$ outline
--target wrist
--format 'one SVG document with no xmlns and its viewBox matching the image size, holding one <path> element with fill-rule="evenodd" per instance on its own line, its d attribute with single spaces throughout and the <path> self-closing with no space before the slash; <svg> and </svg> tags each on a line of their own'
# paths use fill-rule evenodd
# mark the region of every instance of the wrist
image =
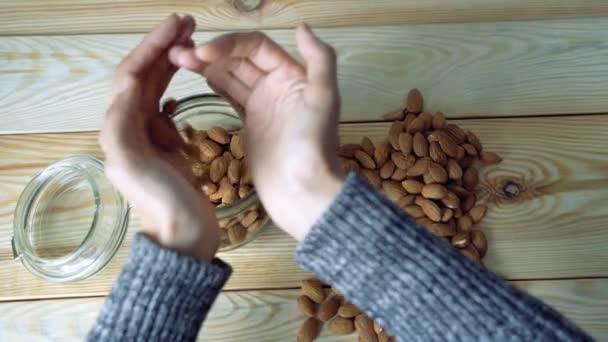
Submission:
<svg viewBox="0 0 608 342">
<path fill-rule="evenodd" d="M 212 208 L 205 208 L 195 212 L 186 212 L 178 210 L 172 211 L 166 215 L 167 219 L 156 222 L 150 222 L 145 224 L 144 229 L 147 235 L 161 247 L 175 251 L 181 254 L 193 257 L 204 262 L 211 262 L 215 256 L 219 247 L 220 242 L 219 233 L 219 227 Z"/>
<path fill-rule="evenodd" d="M 291 198 L 293 198 L 295 203 L 291 204 L 291 212 L 289 213 L 293 218 L 289 232 L 295 239 L 299 241 L 304 239 L 314 224 L 332 204 L 334 200 L 343 188 L 345 176 L 342 171 L 334 167 L 330 162 L 314 168 L 315 172 L 306 177 L 302 177 L 296 180 L 292 189 Z"/>
</svg>

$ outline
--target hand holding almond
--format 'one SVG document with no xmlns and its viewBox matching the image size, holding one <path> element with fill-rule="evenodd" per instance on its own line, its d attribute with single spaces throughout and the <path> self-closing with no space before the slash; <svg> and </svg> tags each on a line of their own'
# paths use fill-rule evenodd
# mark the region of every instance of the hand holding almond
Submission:
<svg viewBox="0 0 608 342">
<path fill-rule="evenodd" d="M 297 239 L 302 239 L 315 221 L 329 206 L 341 188 L 343 176 L 338 163 L 336 151 L 338 145 L 337 128 L 340 106 L 336 75 L 336 58 L 332 48 L 318 39 L 305 25 L 297 28 L 296 38 L 298 49 L 306 63 L 305 67 L 300 64 L 271 39 L 259 32 L 227 34 L 196 48 L 174 47 L 170 52 L 170 59 L 176 65 L 201 74 L 215 91 L 229 99 L 244 118 L 246 155 L 257 191 L 267 211 L 276 223 Z"/>
</svg>

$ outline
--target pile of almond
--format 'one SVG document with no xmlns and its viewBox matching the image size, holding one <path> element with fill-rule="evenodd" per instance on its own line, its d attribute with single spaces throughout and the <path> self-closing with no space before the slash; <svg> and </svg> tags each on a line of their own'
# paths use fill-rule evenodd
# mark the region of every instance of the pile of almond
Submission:
<svg viewBox="0 0 608 342">
<path fill-rule="evenodd" d="M 440 112 L 433 114 L 423 111 L 423 99 L 418 89 L 412 89 L 408 94 L 402 120 L 393 122 L 388 133 L 388 138 L 375 144 L 365 136 L 359 144 L 347 144 L 340 147 L 338 151 L 344 171 L 355 171 L 384 193 L 402 209 L 434 234 L 444 238 L 461 251 L 467 257 L 480 264 L 487 251 L 487 242 L 484 232 L 473 227 L 485 216 L 487 208 L 485 204 L 478 204 L 475 190 L 480 176 L 475 164 L 477 160 L 486 165 L 498 163 L 502 160 L 496 153 L 485 151 L 476 135 L 453 124 L 448 123 L 444 115 Z"/>
<path fill-rule="evenodd" d="M 395 339 L 387 334 L 385 330 L 364 314 L 353 304 L 345 301 L 343 297 L 334 289 L 330 290 L 326 290 L 321 282 L 317 279 L 314 278 L 301 281 L 301 286 L 303 294 L 297 300 L 299 312 L 306 317 L 298 332 L 298 342 L 310 342 L 319 336 L 323 324 L 327 322 L 327 328 L 331 335 L 348 335 L 356 332 L 359 336 L 359 341 L 372 342 L 384 342 L 395 341 Z"/>
<path fill-rule="evenodd" d="M 389 129 L 387 139 L 375 143 L 367 137 L 363 137 L 359 144 L 344 144 L 337 150 L 344 170 L 357 172 L 432 233 L 443 238 L 467 257 L 483 266 L 482 258 L 486 255 L 488 244 L 484 233 L 476 226 L 486 214 L 487 208 L 485 204 L 478 204 L 475 191 L 479 178 L 476 162 L 486 165 L 499 163 L 502 159 L 495 153 L 484 150 L 478 137 L 473 133 L 448 122 L 441 112 L 435 113 L 423 112 L 423 96 L 417 88 L 408 92 L 405 108 L 399 120 L 393 122 Z M 321 283 L 315 279 L 309 279 L 302 282 L 303 295 L 298 298 L 298 306 L 301 314 L 307 317 L 299 330 L 298 337 L 300 342 L 312 341 L 319 335 L 323 322 L 328 321 L 328 329 L 331 334 L 340 335 L 350 334 L 356 331 L 359 335 L 359 341 L 394 341 L 383 329 L 336 293 L 327 295 Z"/>
<path fill-rule="evenodd" d="M 220 127 L 213 127 L 207 130 L 196 130 L 188 126 L 181 132 L 186 143 L 182 150 L 189 161 L 198 187 L 218 208 L 230 205 L 235 205 L 239 200 L 247 198 L 253 191 L 252 179 L 244 159 L 243 136 L 238 132 L 229 132 Z M 258 201 L 235 216 L 220 219 L 219 224 L 221 228 L 221 247 L 239 244 L 260 227 L 263 222 L 267 220 L 267 215 Z"/>
</svg>

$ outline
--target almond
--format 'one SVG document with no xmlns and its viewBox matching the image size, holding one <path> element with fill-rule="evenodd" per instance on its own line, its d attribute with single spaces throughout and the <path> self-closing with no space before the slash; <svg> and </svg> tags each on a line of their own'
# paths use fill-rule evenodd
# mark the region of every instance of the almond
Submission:
<svg viewBox="0 0 608 342">
<path fill-rule="evenodd" d="M 361 140 L 360 144 L 362 149 L 369 155 L 372 156 L 374 155 L 375 147 L 372 141 L 367 137 L 363 137 Z"/>
<path fill-rule="evenodd" d="M 361 150 L 357 150 L 354 155 L 356 160 L 357 160 L 362 167 L 372 170 L 376 168 L 376 164 L 370 155 L 366 153 L 367 152 Z"/>
<path fill-rule="evenodd" d="M 461 128 L 456 125 L 452 124 L 449 124 L 444 127 L 443 132 L 447 133 L 453 140 L 458 146 L 466 141 L 466 133 Z"/>
<path fill-rule="evenodd" d="M 398 182 L 392 181 L 385 181 L 383 182 L 382 183 L 382 191 L 386 194 L 388 198 L 395 202 L 398 202 L 400 198 L 407 195 L 408 194 L 404 188 Z"/>
<path fill-rule="evenodd" d="M 389 160 L 384 163 L 384 164 L 380 169 L 380 170 L 379 174 L 382 179 L 389 179 L 392 175 L 395 170 L 395 165 L 393 161 Z"/>
<path fill-rule="evenodd" d="M 478 264 L 481 264 L 481 259 L 479 253 L 476 249 L 472 244 L 470 244 L 465 247 L 461 249 L 460 250 L 461 253 L 468 258 L 474 262 Z"/>
<path fill-rule="evenodd" d="M 419 118 L 423 119 L 424 125 L 424 131 L 429 130 L 432 126 L 433 115 L 431 113 L 427 112 L 423 112 L 423 113 L 419 115 Z"/>
<path fill-rule="evenodd" d="M 337 152 L 338 156 L 346 158 L 352 158 L 354 157 L 354 153 L 356 150 L 360 150 L 363 148 L 358 144 L 354 144 L 350 143 L 352 144 L 346 144 L 339 147 Z"/>
<path fill-rule="evenodd" d="M 464 188 L 470 191 L 472 191 L 477 186 L 478 182 L 478 170 L 473 167 L 469 167 L 464 171 L 463 176 L 463 184 Z"/>
<path fill-rule="evenodd" d="M 441 202 L 447 207 L 451 209 L 457 209 L 460 205 L 460 199 L 454 193 L 450 192 L 447 195 L 441 199 Z"/>
<path fill-rule="evenodd" d="M 451 184 L 447 186 L 448 190 L 455 193 L 459 198 L 463 198 L 466 197 L 469 193 L 468 191 L 461 186 L 456 184 Z"/>
<path fill-rule="evenodd" d="M 209 196 L 214 193 L 218 190 L 218 188 L 216 184 L 210 181 L 206 181 L 201 184 L 201 190 L 208 196 Z"/>
<path fill-rule="evenodd" d="M 198 178 L 206 178 L 208 173 L 209 173 L 209 167 L 202 163 L 196 162 L 191 165 L 191 170 L 193 175 Z"/>
<path fill-rule="evenodd" d="M 427 184 L 429 185 L 424 185 L 421 192 L 422 196 L 428 199 L 441 199 L 447 196 L 448 192 L 448 190 L 443 185 L 439 184 Z"/>
<path fill-rule="evenodd" d="M 361 314 L 361 312 L 354 304 L 350 303 L 343 303 L 338 310 L 338 315 L 341 317 L 347 318 L 351 318 Z"/>
<path fill-rule="evenodd" d="M 372 186 L 378 189 L 381 188 L 382 181 L 380 177 L 377 174 L 377 173 L 371 170 L 366 169 L 362 169 L 358 172 L 360 172 L 361 176 L 365 178 Z"/>
<path fill-rule="evenodd" d="M 378 338 L 378 342 L 394 342 L 394 341 L 393 337 L 390 337 L 385 331 L 381 331 L 377 336 Z"/>
<path fill-rule="evenodd" d="M 335 316 L 340 306 L 340 300 L 335 296 L 329 298 L 322 303 L 320 305 L 318 309 L 317 316 L 318 319 L 324 322 L 329 320 Z"/>
<path fill-rule="evenodd" d="M 418 117 L 413 120 L 410 123 L 407 127 L 407 132 L 411 134 L 413 134 L 418 133 L 424 131 L 425 126 L 425 122 L 423 118 L 419 117 Z"/>
<path fill-rule="evenodd" d="M 408 195 L 401 197 L 398 202 L 398 206 L 402 209 L 403 209 L 413 204 L 415 199 L 415 196 L 411 195 Z"/>
<path fill-rule="evenodd" d="M 383 328 L 378 324 L 374 320 L 373 325 L 374 330 L 377 334 L 381 334 L 379 333 L 383 332 Z"/>
<path fill-rule="evenodd" d="M 348 335 L 353 333 L 355 329 L 353 320 L 349 318 L 340 317 L 336 317 L 328 323 L 328 329 L 331 334 L 336 335 Z"/>
<path fill-rule="evenodd" d="M 448 174 L 444 168 L 439 164 L 437 163 L 431 162 L 430 161 L 428 170 L 432 178 L 438 183 L 446 183 L 448 179 Z"/>
<path fill-rule="evenodd" d="M 215 142 L 208 139 L 206 139 L 201 142 L 199 146 L 200 154 L 200 160 L 203 162 L 209 162 L 213 160 L 219 156 L 223 152 L 222 147 Z"/>
<path fill-rule="evenodd" d="M 339 160 L 342 168 L 343 169 L 345 173 L 353 172 L 357 172 L 361 169 L 357 161 L 349 159 L 340 158 Z"/>
<path fill-rule="evenodd" d="M 404 132 L 403 132 L 399 134 L 398 139 L 398 143 L 399 149 L 404 155 L 408 155 L 412 152 L 413 146 L 413 138 L 411 134 Z"/>
<path fill-rule="evenodd" d="M 310 298 L 305 295 L 302 295 L 298 297 L 297 301 L 297 305 L 300 313 L 305 316 L 310 317 L 315 317 L 317 312 L 317 304 L 313 302 Z"/>
<path fill-rule="evenodd" d="M 252 224 L 258 219 L 259 215 L 258 211 L 254 209 L 255 210 L 251 210 L 241 219 L 241 223 L 244 227 L 248 227 Z"/>
<path fill-rule="evenodd" d="M 441 218 L 441 210 L 438 205 L 434 202 L 430 200 L 426 199 L 421 199 L 419 204 L 423 211 L 426 216 L 430 219 L 435 222 L 440 222 Z"/>
<path fill-rule="evenodd" d="M 212 181 L 217 183 L 226 173 L 228 168 L 228 163 L 227 165 L 226 159 L 221 156 L 219 156 L 212 161 L 210 167 L 209 176 L 211 180 Z"/>
<path fill-rule="evenodd" d="M 451 240 L 452 245 L 453 245 L 459 248 L 463 248 L 467 246 L 470 242 L 470 236 L 469 232 L 465 231 L 460 231 L 454 235 Z"/>
<path fill-rule="evenodd" d="M 235 134 L 231 137 L 229 149 L 233 156 L 237 159 L 243 159 L 244 155 L 244 143 L 243 138 L 241 134 Z"/>
<path fill-rule="evenodd" d="M 245 240 L 245 239 L 247 235 L 247 231 L 243 226 L 239 224 L 231 225 L 228 229 L 228 237 L 229 239 L 231 244 L 237 244 Z"/>
<path fill-rule="evenodd" d="M 238 191 L 238 195 L 241 199 L 246 197 L 252 192 L 252 188 L 246 185 L 240 185 Z"/>
<path fill-rule="evenodd" d="M 434 222 L 430 221 L 429 223 L 423 225 L 431 232 L 431 233 L 437 236 L 444 237 L 452 236 L 455 235 L 456 231 L 453 226 L 449 225 L 451 224 Z"/>
<path fill-rule="evenodd" d="M 475 194 L 473 193 L 469 193 L 465 198 L 462 203 L 462 208 L 463 212 L 467 213 L 475 206 L 476 202 L 477 199 Z"/>
<path fill-rule="evenodd" d="M 457 223 L 459 232 L 469 232 L 472 230 L 473 222 L 470 216 L 463 216 L 458 219 Z"/>
<path fill-rule="evenodd" d="M 401 152 L 395 152 L 391 153 L 391 159 L 398 168 L 403 169 L 407 169 L 411 167 L 415 161 L 415 157 L 411 155 L 405 155 Z"/>
<path fill-rule="evenodd" d="M 434 179 L 431 175 L 428 169 L 427 168 L 427 172 L 423 175 L 423 180 L 424 184 L 431 184 L 436 183 Z"/>
<path fill-rule="evenodd" d="M 381 166 L 384 165 L 387 160 L 388 159 L 391 147 L 388 141 L 385 141 L 377 145 L 374 151 L 374 159 L 376 163 L 377 166 Z"/>
<path fill-rule="evenodd" d="M 429 147 L 427 139 L 425 138 L 423 134 L 418 132 L 413 137 L 413 150 L 415 154 L 419 157 L 424 157 L 429 155 Z"/>
<path fill-rule="evenodd" d="M 442 165 L 446 165 L 447 163 L 447 157 L 446 155 L 441 148 L 438 142 L 434 141 L 430 143 L 429 152 L 429 154 L 432 160 L 437 163 Z"/>
<path fill-rule="evenodd" d="M 421 93 L 418 88 L 414 88 L 409 91 L 407 95 L 406 106 L 407 111 L 411 113 L 419 113 L 422 111 L 423 105 L 423 98 Z"/>
<path fill-rule="evenodd" d="M 430 159 L 428 158 L 421 158 L 416 161 L 407 171 L 407 176 L 410 177 L 414 177 L 423 175 L 427 170 L 430 164 Z"/>
<path fill-rule="evenodd" d="M 297 342 L 311 342 L 318 337 L 321 327 L 321 322 L 314 318 L 309 317 L 304 321 L 299 330 L 297 338 Z"/>
<path fill-rule="evenodd" d="M 499 155 L 493 152 L 482 151 L 480 155 L 480 159 L 484 165 L 490 165 L 499 163 L 503 160 L 502 159 Z"/>
<path fill-rule="evenodd" d="M 487 210 L 487 206 L 482 204 L 480 204 L 471 209 L 469 213 L 473 222 L 476 223 L 480 222 L 481 220 L 485 215 Z"/>
<path fill-rule="evenodd" d="M 401 184 L 407 193 L 412 194 L 419 194 L 421 193 L 424 186 L 424 184 L 418 181 L 411 179 L 405 179 Z"/>
<path fill-rule="evenodd" d="M 325 293 L 323 287 L 321 283 L 318 279 L 311 278 L 301 281 L 301 286 L 303 294 L 309 297 L 313 302 L 318 303 L 322 303 L 325 298 Z"/>
<path fill-rule="evenodd" d="M 249 168 L 245 162 L 241 162 L 241 177 L 240 184 L 243 185 L 243 184 L 250 185 L 252 184 L 252 180 L 251 175 Z"/>
<path fill-rule="evenodd" d="M 462 146 L 467 154 L 471 156 L 475 156 L 479 153 L 478 152 L 472 144 L 466 143 L 464 143 L 460 146 Z"/>
<path fill-rule="evenodd" d="M 232 159 L 229 164 L 228 168 L 227 173 L 228 178 L 232 184 L 236 184 L 239 183 L 240 179 L 241 165 L 240 161 L 237 159 Z"/>
<path fill-rule="evenodd" d="M 463 173 L 462 169 L 456 160 L 452 159 L 449 159 L 447 163 L 447 168 L 449 179 L 456 180 L 457 180 L 463 177 Z"/>
<path fill-rule="evenodd" d="M 225 191 L 222 197 L 222 204 L 231 204 L 235 202 L 238 198 L 238 196 L 237 191 L 235 187 L 231 187 L 226 191 Z"/>
<path fill-rule="evenodd" d="M 488 245 L 487 240 L 485 235 L 482 231 L 478 230 L 473 230 L 471 233 L 471 241 L 473 245 L 478 252 L 480 257 L 482 258 L 486 255 Z"/>
<path fill-rule="evenodd" d="M 456 157 L 456 156 L 458 152 L 457 148 L 458 146 L 452 138 L 443 130 L 437 133 L 437 141 L 439 144 L 441 148 L 445 153 L 447 156 L 452 157 Z"/>
<path fill-rule="evenodd" d="M 208 138 L 222 145 L 227 144 L 230 142 L 230 137 L 226 130 L 224 128 L 218 127 L 211 127 L 207 132 L 207 134 Z"/>
<path fill-rule="evenodd" d="M 459 160 L 459 161 L 463 159 L 465 157 L 466 153 L 465 149 L 462 146 L 458 145 L 456 147 L 456 152 L 455 159 Z"/>
<path fill-rule="evenodd" d="M 441 129 L 445 127 L 447 123 L 447 121 L 444 114 L 441 112 L 437 112 L 433 117 L 432 124 L 432 128 L 437 130 Z"/>
<path fill-rule="evenodd" d="M 394 121 L 391 125 L 389 130 L 388 139 L 393 149 L 398 150 L 399 148 L 398 142 L 398 138 L 400 133 L 403 132 L 403 125 L 398 121 Z"/>
<path fill-rule="evenodd" d="M 453 218 L 454 216 L 454 210 L 450 208 L 448 208 L 444 210 L 442 214 L 441 222 L 447 222 Z"/>
<path fill-rule="evenodd" d="M 478 152 L 482 152 L 482 146 L 480 141 L 476 135 L 472 132 L 470 131 L 468 131 L 464 134 L 466 134 L 466 141 L 474 146 L 475 148 Z"/>
<path fill-rule="evenodd" d="M 354 322 L 355 328 L 359 335 L 359 338 L 364 341 L 374 342 L 378 342 L 377 336 L 373 328 L 373 324 L 372 320 L 363 314 L 359 314 L 361 315 L 356 316 Z"/>
<path fill-rule="evenodd" d="M 391 178 L 391 179 L 396 181 L 400 181 L 404 180 L 407 176 L 407 172 L 405 169 L 395 168 L 395 170 L 392 175 Z"/>
<path fill-rule="evenodd" d="M 425 215 L 425 214 L 421 207 L 417 205 L 413 204 L 414 205 L 410 205 L 404 208 L 402 208 L 405 212 L 414 218 L 418 218 L 426 216 Z"/>
<path fill-rule="evenodd" d="M 410 113 L 406 115 L 403 121 L 403 126 L 405 129 L 410 125 L 413 120 L 417 118 L 416 114 L 412 113 Z"/>
</svg>

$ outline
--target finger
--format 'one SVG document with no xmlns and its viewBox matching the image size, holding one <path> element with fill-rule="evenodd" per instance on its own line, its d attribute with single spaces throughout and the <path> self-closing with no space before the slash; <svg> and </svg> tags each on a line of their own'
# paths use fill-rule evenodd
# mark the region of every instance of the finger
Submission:
<svg viewBox="0 0 608 342">
<path fill-rule="evenodd" d="M 119 73 L 129 73 L 138 76 L 147 71 L 150 66 L 163 54 L 181 33 L 182 24 L 180 19 L 176 14 L 172 14 L 160 24 L 155 29 L 145 36 L 141 43 L 133 50 L 129 54 L 121 63 L 118 69 Z"/>
<path fill-rule="evenodd" d="M 196 73 L 202 74 L 205 67 L 209 64 L 202 61 L 196 56 L 194 48 L 185 46 L 173 46 L 169 51 L 169 59 L 171 63 L 178 67 L 184 68 Z"/>
<path fill-rule="evenodd" d="M 298 26 L 296 33 L 296 40 L 298 49 L 305 61 L 307 78 L 309 83 L 320 86 L 333 88 L 337 86 L 336 65 L 336 54 L 334 49 L 329 45 L 321 41 L 311 30 L 305 23 Z"/>
<path fill-rule="evenodd" d="M 233 33 L 221 36 L 203 45 L 196 48 L 196 56 L 204 62 L 210 63 L 227 57 L 240 58 L 247 58 L 251 60 L 254 65 L 263 71 L 267 72 L 271 72 L 283 66 L 288 65 L 298 66 L 299 64 L 282 48 L 274 41 L 261 32 L 250 32 L 248 33 Z"/>
<path fill-rule="evenodd" d="M 251 92 L 251 89 L 233 75 L 229 70 L 229 65 L 232 60 L 222 60 L 214 63 L 205 69 L 205 75 L 209 82 L 214 84 L 219 89 L 233 99 L 240 105 L 245 107 Z"/>
<path fill-rule="evenodd" d="M 253 89 L 257 83 L 265 74 L 265 73 L 253 64 L 249 59 L 241 58 L 237 58 L 231 60 L 230 70 L 234 76 L 238 79 L 249 88 Z"/>
</svg>

